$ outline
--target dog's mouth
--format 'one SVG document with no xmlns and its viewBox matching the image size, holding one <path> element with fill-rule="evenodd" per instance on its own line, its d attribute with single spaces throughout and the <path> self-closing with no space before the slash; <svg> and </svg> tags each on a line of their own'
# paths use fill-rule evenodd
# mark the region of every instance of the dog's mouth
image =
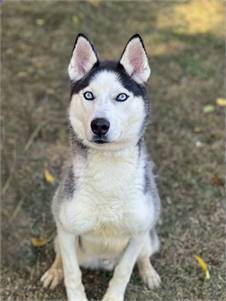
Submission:
<svg viewBox="0 0 226 301">
<path fill-rule="evenodd" d="M 110 142 L 107 138 L 107 136 L 101 136 L 93 135 L 92 139 L 91 140 L 92 143 L 99 144 L 105 144 Z"/>
<path fill-rule="evenodd" d="M 97 139 L 93 139 L 93 142 L 97 144 L 103 144 L 108 143 L 110 142 L 104 139 L 99 138 Z"/>
</svg>

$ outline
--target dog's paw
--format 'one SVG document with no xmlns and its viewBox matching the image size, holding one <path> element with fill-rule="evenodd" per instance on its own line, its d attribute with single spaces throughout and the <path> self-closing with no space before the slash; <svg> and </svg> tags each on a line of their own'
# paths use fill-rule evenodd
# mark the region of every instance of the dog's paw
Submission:
<svg viewBox="0 0 226 301">
<path fill-rule="evenodd" d="M 124 297 L 120 295 L 111 293 L 109 292 L 107 292 L 104 296 L 102 300 L 103 301 L 123 301 L 124 299 Z"/>
<path fill-rule="evenodd" d="M 153 267 L 152 268 L 148 268 L 143 270 L 142 271 L 140 274 L 142 279 L 146 286 L 150 289 L 156 288 L 160 286 L 161 281 L 160 277 Z"/>
<path fill-rule="evenodd" d="M 50 268 L 47 272 L 45 272 L 43 276 L 41 278 L 41 282 L 43 283 L 43 287 L 47 288 L 48 286 L 51 289 L 53 289 L 60 283 L 63 278 L 63 271 L 60 267 L 59 269 L 54 268 Z"/>
</svg>

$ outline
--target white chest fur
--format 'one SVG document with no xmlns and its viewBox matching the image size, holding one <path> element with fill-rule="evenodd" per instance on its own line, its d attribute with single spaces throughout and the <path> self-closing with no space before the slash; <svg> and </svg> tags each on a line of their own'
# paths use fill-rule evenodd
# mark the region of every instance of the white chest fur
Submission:
<svg viewBox="0 0 226 301">
<path fill-rule="evenodd" d="M 87 160 L 84 164 L 81 178 L 79 180 L 79 184 L 74 194 L 73 200 L 62 203 L 60 213 L 60 221 L 67 229 L 78 234 L 93 233 L 93 235 L 99 235 L 105 237 L 120 235 L 127 237 L 141 231 L 147 231 L 151 226 L 153 219 L 153 203 L 150 196 L 145 196 L 143 191 L 144 187 L 144 159 L 139 157 L 137 146 L 136 148 L 119 152 L 106 152 L 92 151 L 88 152 Z M 76 163 L 74 168 L 76 172 Z"/>
</svg>

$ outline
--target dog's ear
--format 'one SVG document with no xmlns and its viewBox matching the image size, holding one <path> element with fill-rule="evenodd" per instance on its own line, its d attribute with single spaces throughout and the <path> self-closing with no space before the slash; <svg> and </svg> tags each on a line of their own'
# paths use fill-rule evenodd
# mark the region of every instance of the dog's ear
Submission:
<svg viewBox="0 0 226 301">
<path fill-rule="evenodd" d="M 137 82 L 141 84 L 145 83 L 148 79 L 151 71 L 149 65 L 148 60 L 142 39 L 141 38 L 137 33 L 136 35 L 132 36 L 128 42 L 122 54 L 120 59 L 120 63 L 124 68 L 128 74 L 130 76 Z"/>
<path fill-rule="evenodd" d="M 87 74 L 98 61 L 98 58 L 95 50 L 93 46 L 86 36 L 82 34 L 79 34 L 76 39 L 75 41 L 73 50 L 70 62 L 68 68 L 68 72 L 69 76 L 72 81 L 77 81 Z"/>
</svg>

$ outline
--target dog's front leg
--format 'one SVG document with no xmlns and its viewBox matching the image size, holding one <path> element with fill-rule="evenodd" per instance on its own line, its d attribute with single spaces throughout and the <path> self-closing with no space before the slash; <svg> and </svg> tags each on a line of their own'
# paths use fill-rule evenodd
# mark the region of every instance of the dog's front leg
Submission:
<svg viewBox="0 0 226 301">
<path fill-rule="evenodd" d="M 114 271 L 114 273 L 109 285 L 108 289 L 103 299 L 103 301 L 122 301 L 124 300 L 124 296 L 127 284 L 128 284 L 132 271 L 135 264 L 138 256 L 144 243 L 145 236 L 144 234 L 140 234 L 130 240 L 119 262 Z"/>
<path fill-rule="evenodd" d="M 87 301 L 84 289 L 81 278 L 81 273 L 78 262 L 76 251 L 76 241 L 77 237 L 73 234 L 64 230 L 60 227 L 58 227 L 58 234 L 60 250 L 62 258 L 63 264 L 64 274 L 64 278 L 67 295 L 69 301 Z"/>
</svg>

